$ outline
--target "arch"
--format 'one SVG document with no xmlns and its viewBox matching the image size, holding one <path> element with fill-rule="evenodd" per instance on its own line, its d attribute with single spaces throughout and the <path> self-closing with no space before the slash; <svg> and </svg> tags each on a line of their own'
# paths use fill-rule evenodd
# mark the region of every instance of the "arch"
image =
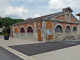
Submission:
<svg viewBox="0 0 80 60">
<path fill-rule="evenodd" d="M 65 16 L 66 21 L 70 21 L 70 14 L 71 13 L 67 12 L 66 11 Z"/>
<path fill-rule="evenodd" d="M 25 29 L 22 25 L 20 28 L 20 33 L 25 33 Z"/>
<path fill-rule="evenodd" d="M 55 29 L 55 32 L 63 32 L 63 29 L 61 25 L 57 25 Z"/>
<path fill-rule="evenodd" d="M 72 30 L 73 32 L 77 31 L 77 27 L 75 26 L 73 26 Z"/>
<path fill-rule="evenodd" d="M 33 33 L 33 30 L 31 26 L 30 25 L 27 29 L 27 33 Z"/>
<path fill-rule="evenodd" d="M 66 34 L 67 33 L 71 32 L 71 29 L 69 25 L 66 25 L 65 30 Z"/>
<path fill-rule="evenodd" d="M 38 33 L 38 30 L 41 30 L 41 28 L 38 28 L 37 31 Z"/>
<path fill-rule="evenodd" d="M 15 28 L 15 33 L 19 33 L 19 29 L 17 28 Z"/>
<path fill-rule="evenodd" d="M 32 32 L 34 31 L 32 25 L 28 25 L 26 29 L 27 33 L 34 33 Z M 30 27 L 30 31 L 28 32 L 28 30 Z"/>
</svg>

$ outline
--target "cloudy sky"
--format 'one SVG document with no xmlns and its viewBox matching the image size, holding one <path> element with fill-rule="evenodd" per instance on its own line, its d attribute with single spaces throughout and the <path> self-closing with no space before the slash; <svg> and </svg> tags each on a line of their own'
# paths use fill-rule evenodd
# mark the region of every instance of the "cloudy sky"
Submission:
<svg viewBox="0 0 80 60">
<path fill-rule="evenodd" d="M 52 14 L 53 13 L 62 11 L 62 8 L 69 7 L 71 7 L 73 11 L 74 16 L 75 14 L 80 13 L 80 5 L 79 4 L 80 0 L 0 0 L 0 16 L 3 17 L 19 18 L 20 18 L 24 19 L 37 17 L 49 14 Z M 77 15 L 76 17 L 78 18 Z"/>
</svg>

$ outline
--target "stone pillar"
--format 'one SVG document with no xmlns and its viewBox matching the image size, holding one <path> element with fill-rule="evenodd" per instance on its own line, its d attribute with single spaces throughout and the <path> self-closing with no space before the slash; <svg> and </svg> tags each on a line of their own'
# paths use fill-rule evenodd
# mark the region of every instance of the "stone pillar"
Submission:
<svg viewBox="0 0 80 60">
<path fill-rule="evenodd" d="M 34 40 L 38 41 L 38 39 L 36 27 L 36 22 L 34 22 L 34 30 L 33 34 L 34 36 Z"/>
<path fill-rule="evenodd" d="M 78 27 L 78 33 L 80 39 L 80 22 L 79 22 Z M 80 14 L 79 16 L 79 21 L 80 21 Z"/>
<path fill-rule="evenodd" d="M 78 26 L 78 32 L 80 36 L 80 22 Z M 80 20 L 80 15 L 79 17 L 79 22 Z"/>
<path fill-rule="evenodd" d="M 46 39 L 46 22 L 44 21 L 42 21 L 42 39 L 45 43 Z"/>
<path fill-rule="evenodd" d="M 79 16 L 79 20 L 78 29 L 78 34 L 80 39 L 80 13 L 79 13 L 75 15 Z"/>
<path fill-rule="evenodd" d="M 19 30 L 18 38 L 20 38 L 20 27 Z"/>
<path fill-rule="evenodd" d="M 80 39 L 80 24 L 79 22 L 78 29 L 78 33 Z"/>
<path fill-rule="evenodd" d="M 15 30 L 13 25 L 13 37 L 15 37 Z"/>
<path fill-rule="evenodd" d="M 53 37 L 52 42 L 53 42 L 55 37 L 54 34 L 53 22 L 52 20 L 52 31 Z"/>
</svg>

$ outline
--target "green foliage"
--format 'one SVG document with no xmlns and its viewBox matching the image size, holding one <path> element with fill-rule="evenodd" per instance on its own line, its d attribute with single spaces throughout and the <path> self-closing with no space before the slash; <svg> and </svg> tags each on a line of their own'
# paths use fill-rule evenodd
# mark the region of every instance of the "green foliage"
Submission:
<svg viewBox="0 0 80 60">
<path fill-rule="evenodd" d="M 6 28 L 6 33 L 10 33 L 10 26 L 9 26 L 7 27 Z M 2 32 L 5 33 L 5 27 Z"/>
<path fill-rule="evenodd" d="M 5 34 L 4 32 L 3 36 L 8 37 L 9 35 L 9 33 L 7 33 Z"/>
<path fill-rule="evenodd" d="M 4 25 L 5 26 L 5 19 L 6 21 L 6 33 L 11 33 L 10 32 L 10 25 L 11 25 L 24 21 L 24 19 L 13 19 L 9 17 L 4 17 L 6 18 L 0 19 L 0 27 L 1 29 Z M 5 33 L 5 28 L 3 29 L 3 33 Z M 1 18 L 1 17 L 0 16 L 0 18 Z M 7 35 L 8 34 L 6 34 L 6 35 Z"/>
<path fill-rule="evenodd" d="M 6 18 L 0 19 L 0 27 L 1 29 L 4 25 L 5 27 L 5 19 L 6 21 L 6 27 L 7 27 L 14 24 L 24 21 L 24 19 L 13 19 L 9 17 L 4 17 Z"/>
</svg>

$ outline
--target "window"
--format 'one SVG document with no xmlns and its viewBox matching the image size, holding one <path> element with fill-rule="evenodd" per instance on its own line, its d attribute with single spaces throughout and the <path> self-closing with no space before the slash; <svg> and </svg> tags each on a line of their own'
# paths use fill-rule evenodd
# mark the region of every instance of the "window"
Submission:
<svg viewBox="0 0 80 60">
<path fill-rule="evenodd" d="M 69 14 L 66 14 L 66 20 L 69 21 Z"/>
<path fill-rule="evenodd" d="M 32 27 L 29 26 L 27 29 L 27 33 L 33 33 L 33 31 Z"/>
<path fill-rule="evenodd" d="M 65 29 L 65 32 L 69 33 L 70 31 L 70 27 L 68 25 Z"/>
<path fill-rule="evenodd" d="M 59 25 L 58 25 L 55 30 L 55 32 L 62 32 L 62 27 Z"/>
<path fill-rule="evenodd" d="M 20 31 L 20 33 L 25 33 L 25 31 L 23 27 L 22 27 Z"/>
<path fill-rule="evenodd" d="M 73 31 L 77 31 L 77 29 L 74 25 L 73 30 Z"/>
</svg>

